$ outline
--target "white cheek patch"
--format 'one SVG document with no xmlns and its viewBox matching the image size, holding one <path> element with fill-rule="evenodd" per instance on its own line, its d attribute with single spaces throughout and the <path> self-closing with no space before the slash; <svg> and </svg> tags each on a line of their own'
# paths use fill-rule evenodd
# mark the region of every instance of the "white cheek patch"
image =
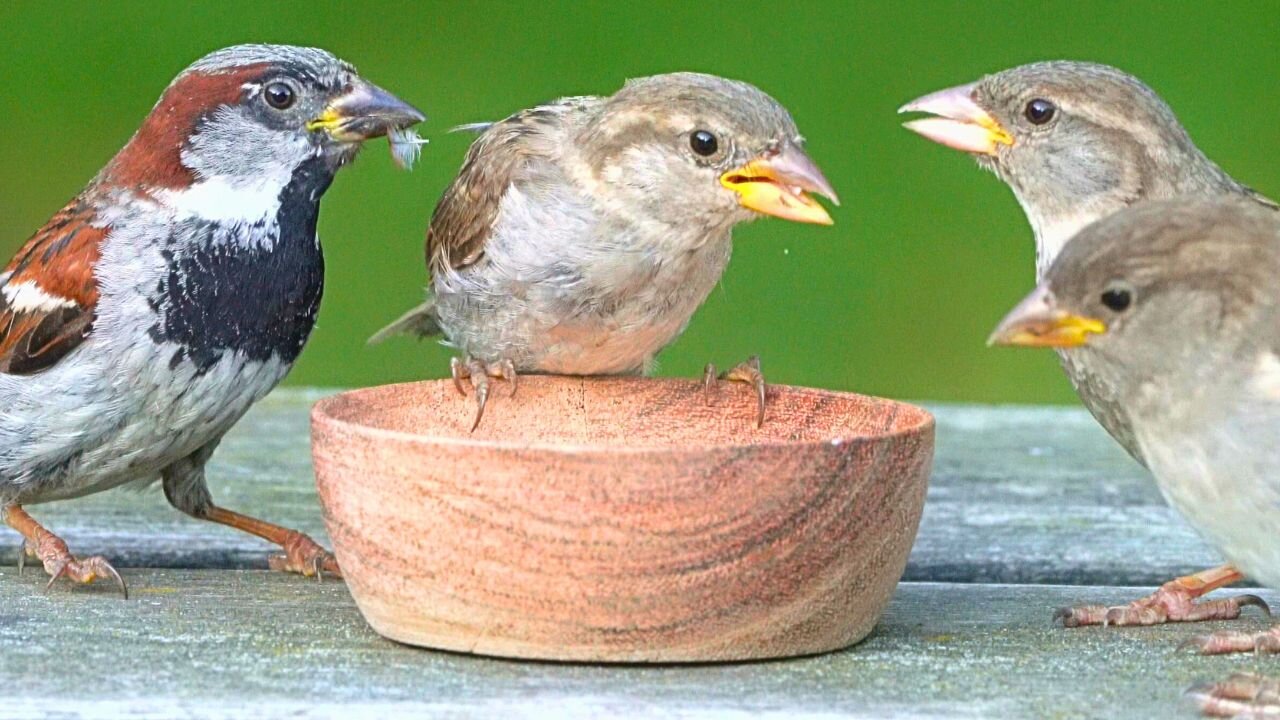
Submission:
<svg viewBox="0 0 1280 720">
<path fill-rule="evenodd" d="M 183 190 L 162 190 L 154 193 L 155 197 L 180 218 L 193 217 L 213 222 L 231 224 L 250 224 L 273 219 L 279 210 L 280 195 L 287 181 L 271 177 L 245 183 L 236 183 L 223 176 L 215 176 L 198 182 Z"/>
<path fill-rule="evenodd" d="M 34 281 L 23 281 L 15 283 L 6 284 L 1 291 L 6 301 L 14 312 L 50 312 L 60 309 L 76 307 L 77 303 L 71 300 L 58 296 L 50 294 L 43 290 Z"/>
</svg>

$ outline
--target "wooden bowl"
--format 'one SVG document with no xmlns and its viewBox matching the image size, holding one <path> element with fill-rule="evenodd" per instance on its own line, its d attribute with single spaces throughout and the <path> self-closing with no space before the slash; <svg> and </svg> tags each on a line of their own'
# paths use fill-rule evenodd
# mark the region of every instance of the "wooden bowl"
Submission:
<svg viewBox="0 0 1280 720">
<path fill-rule="evenodd" d="M 700 383 L 666 379 L 525 377 L 513 398 L 506 383 L 497 383 L 482 425 L 470 434 L 475 398 L 459 396 L 449 380 L 395 385 L 347 392 L 318 402 L 312 413 L 313 453 L 325 521 L 351 591 L 363 615 L 377 632 L 403 643 L 496 656 L 576 661 L 661 662 L 740 660 L 811 654 L 849 646 L 869 634 L 902 575 L 921 515 L 934 446 L 934 419 L 920 407 L 866 396 L 771 385 L 765 426 L 755 428 L 753 393 L 740 383 L 722 384 L 707 405 Z"/>
</svg>

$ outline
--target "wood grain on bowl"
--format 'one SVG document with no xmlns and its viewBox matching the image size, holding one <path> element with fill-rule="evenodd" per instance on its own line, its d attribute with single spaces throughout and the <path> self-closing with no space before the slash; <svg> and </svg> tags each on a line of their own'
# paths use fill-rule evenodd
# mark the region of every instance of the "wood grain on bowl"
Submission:
<svg viewBox="0 0 1280 720">
<path fill-rule="evenodd" d="M 476 433 L 468 433 L 474 404 L 443 380 L 346 392 L 320 402 L 313 412 L 313 452 L 325 519 L 348 584 L 364 616 L 378 632 L 405 643 L 500 656 L 565 660 L 643 662 L 737 660 L 807 654 L 849 646 L 870 632 L 902 573 L 920 519 L 933 451 L 933 419 L 918 407 L 856 395 L 771 385 L 768 420 L 755 429 L 749 390 L 723 386 L 708 406 L 698 383 L 677 380 L 528 377 L 513 399 L 499 389 Z"/>
</svg>

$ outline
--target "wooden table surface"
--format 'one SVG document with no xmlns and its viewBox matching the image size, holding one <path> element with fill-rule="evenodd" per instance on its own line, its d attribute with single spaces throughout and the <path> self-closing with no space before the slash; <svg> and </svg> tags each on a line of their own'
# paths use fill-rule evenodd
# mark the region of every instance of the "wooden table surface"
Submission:
<svg viewBox="0 0 1280 720">
<path fill-rule="evenodd" d="M 1204 658 L 1176 650 L 1178 641 L 1228 624 L 1212 623 L 1144 628 L 1063 630 L 1049 622 L 1054 607 L 1081 601 L 1118 602 L 1135 598 L 1165 579 L 1221 561 L 1163 502 L 1144 470 L 1128 459 L 1081 409 L 931 405 L 938 419 L 937 457 L 926 511 L 905 580 L 872 637 L 854 649 L 817 657 L 734 665 L 619 667 L 502 661 L 405 647 L 382 639 L 363 623 L 344 585 L 265 573 L 265 545 L 243 534 L 185 518 L 167 506 L 159 489 L 121 490 L 30 510 L 81 553 L 112 557 L 130 584 L 132 597 L 124 602 L 108 585 L 40 593 L 44 578 L 37 568 L 16 574 L 17 535 L 0 535 L 15 550 L 0 554 L 0 718 L 481 717 L 755 717 L 764 716 L 1077 718 L 1195 717 L 1180 693 L 1187 685 L 1243 669 L 1280 674 L 1280 659 L 1247 657 Z M 325 537 L 313 487 L 307 438 L 307 409 L 325 391 L 287 389 L 263 401 L 228 437 L 210 465 L 210 487 L 219 503 Z M 1251 612 L 1239 627 L 1263 629 L 1267 619 Z M 1260 593 L 1275 605 L 1280 596 Z"/>
</svg>

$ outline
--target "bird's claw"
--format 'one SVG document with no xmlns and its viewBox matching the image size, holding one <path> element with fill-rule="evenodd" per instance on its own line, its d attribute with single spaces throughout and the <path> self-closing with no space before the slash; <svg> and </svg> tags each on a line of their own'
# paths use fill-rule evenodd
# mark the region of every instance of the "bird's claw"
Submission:
<svg viewBox="0 0 1280 720">
<path fill-rule="evenodd" d="M 20 577 L 24 572 L 26 561 L 28 555 L 35 556 L 34 548 L 28 542 L 25 538 L 21 542 L 18 550 L 17 561 L 17 573 Z"/>
<path fill-rule="evenodd" d="M 748 383 L 753 387 L 757 401 L 756 428 L 763 427 L 767 397 L 767 386 L 761 368 L 759 356 L 751 356 L 748 360 L 723 373 L 717 374 L 717 368 L 713 363 L 709 363 L 705 366 L 703 381 L 705 402 L 710 405 L 718 380 Z"/>
<path fill-rule="evenodd" d="M 453 357 L 450 362 L 451 375 L 454 386 L 460 395 L 466 397 L 466 390 L 462 382 L 464 378 L 469 377 L 469 372 L 464 362 L 459 357 Z"/>
<path fill-rule="evenodd" d="M 1240 595 L 1194 603 L 1200 593 L 1184 586 L 1176 580 L 1165 584 L 1153 594 L 1125 605 L 1110 607 L 1099 605 L 1060 608 L 1053 614 L 1053 621 L 1062 623 L 1063 627 L 1070 628 L 1093 625 L 1110 626 L 1146 626 L 1174 622 L 1192 622 L 1212 620 L 1232 620 L 1240 617 L 1242 608 L 1249 606 L 1259 607 L 1268 618 L 1272 613 L 1267 603 L 1257 595 Z"/>
<path fill-rule="evenodd" d="M 1194 636 L 1181 643 L 1178 649 L 1193 649 L 1197 654 L 1208 655 L 1253 652 L 1259 654 L 1280 654 L 1280 626 L 1258 633 L 1235 631 L 1223 631 L 1210 634 Z"/>
<path fill-rule="evenodd" d="M 128 600 L 128 590 L 125 582 L 117 570 L 103 556 L 94 556 L 80 560 L 68 555 L 56 561 L 51 569 L 46 563 L 46 569 L 51 577 L 44 589 L 46 593 L 60 577 L 65 577 L 81 584 L 88 584 L 100 577 L 112 577 L 121 590 L 124 599 Z"/>
<path fill-rule="evenodd" d="M 477 411 L 470 431 L 474 432 L 478 427 L 483 417 L 489 396 L 490 385 L 488 376 L 482 366 L 478 370 L 473 360 L 470 376 L 477 404 Z"/>
<path fill-rule="evenodd" d="M 1280 717 L 1280 681 L 1255 674 L 1242 672 L 1233 674 L 1224 681 L 1215 683 L 1203 683 L 1189 688 L 1183 695 L 1196 704 L 1203 715 L 1214 717 L 1230 717 L 1247 718 Z"/>
<path fill-rule="evenodd" d="M 1098 609 L 1103 606 L 1091 605 L 1090 606 L 1070 607 L 1060 607 L 1055 610 L 1052 616 L 1052 621 L 1055 625 L 1060 621 L 1064 627 L 1077 627 L 1080 623 L 1074 618 L 1078 614 L 1082 616 L 1088 615 L 1090 616 Z"/>
<path fill-rule="evenodd" d="M 90 584 L 99 578 L 112 577 L 120 588 L 124 599 L 128 598 L 127 585 L 118 571 L 104 557 L 96 556 L 80 559 L 72 555 L 66 543 L 59 537 L 41 526 L 18 506 L 0 507 L 0 518 L 24 536 L 18 559 L 18 573 L 23 573 L 28 555 L 39 560 L 50 578 L 44 589 L 46 593 L 60 577 L 82 584 Z"/>
<path fill-rule="evenodd" d="M 513 361 L 509 359 L 503 359 L 498 363 L 497 378 L 504 379 L 511 385 L 510 397 L 514 397 L 518 388 L 518 375 Z"/>
<path fill-rule="evenodd" d="M 514 396 L 518 386 L 518 375 L 513 360 L 503 359 L 493 363 L 488 363 L 475 359 L 462 360 L 456 357 L 451 360 L 451 375 L 456 389 L 465 397 L 466 393 L 462 380 L 468 378 L 476 394 L 477 410 L 470 432 L 474 432 L 478 427 L 483 417 L 490 394 L 490 378 L 508 381 L 511 387 L 511 396 Z"/>
<path fill-rule="evenodd" d="M 282 544 L 283 552 L 268 556 L 268 564 L 271 571 L 295 573 L 307 577 L 315 577 L 321 582 L 325 573 L 340 578 L 344 576 L 334 556 L 305 534 L 293 530 Z"/>
<path fill-rule="evenodd" d="M 1242 595 L 1233 596 L 1230 600 L 1234 601 L 1239 607 L 1250 606 L 1254 606 L 1260 608 L 1265 616 L 1269 618 L 1272 616 L 1272 611 L 1267 602 L 1259 596 L 1252 594 L 1244 594 Z"/>
<path fill-rule="evenodd" d="M 103 556 L 94 556 L 82 559 L 75 558 L 61 539 L 51 534 L 46 534 L 34 548 L 31 543 L 24 543 L 24 555 L 29 553 L 39 559 L 50 578 L 43 591 L 48 592 L 59 578 L 65 578 L 81 584 L 90 584 L 100 577 L 112 577 L 120 589 L 125 600 L 129 598 L 127 585 L 117 570 Z"/>
</svg>

